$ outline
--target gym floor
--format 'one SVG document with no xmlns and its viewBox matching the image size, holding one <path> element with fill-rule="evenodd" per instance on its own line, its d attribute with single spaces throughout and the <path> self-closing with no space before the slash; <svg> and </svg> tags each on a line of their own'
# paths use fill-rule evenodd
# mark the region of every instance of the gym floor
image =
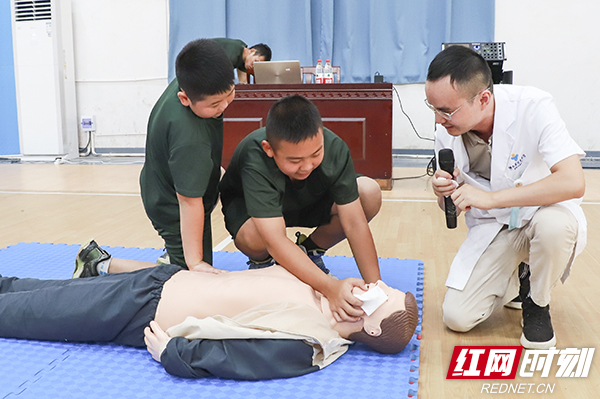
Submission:
<svg viewBox="0 0 600 399">
<path fill-rule="evenodd" d="M 138 181 L 143 159 L 95 157 L 74 164 L 32 163 L 0 163 L 0 248 L 24 242 L 79 244 L 93 237 L 102 245 L 112 246 L 162 248 L 162 242 L 145 215 L 140 198 Z M 482 386 L 487 380 L 445 380 L 454 345 L 519 345 L 521 311 L 506 309 L 498 310 L 485 322 L 468 333 L 455 333 L 445 328 L 441 318 L 441 305 L 445 292 L 444 284 L 449 265 L 467 233 L 463 217 L 459 217 L 459 227 L 454 230 L 446 230 L 444 215 L 439 209 L 431 189 L 430 176 L 395 181 L 393 190 L 383 192 L 384 201 L 380 213 L 370 224 L 380 257 L 421 259 L 425 265 L 424 304 L 418 397 L 431 398 L 483 397 Z M 553 290 L 551 313 L 559 348 L 600 348 L 600 291 L 597 287 L 600 280 L 600 170 L 585 169 L 587 186 L 583 208 L 588 220 L 588 245 L 576 260 L 569 281 Z M 597 388 L 600 384 L 600 357 L 595 356 L 587 378 L 533 377 L 499 381 L 506 383 L 543 384 L 554 386 L 552 398 L 589 398 L 597 396 Z M 215 247 L 229 251 L 236 251 L 224 227 L 221 211 L 218 206 L 213 213 L 213 238 Z M 394 167 L 394 178 L 424 176 L 425 166 Z M 352 256 L 348 244 L 344 242 L 328 251 L 329 255 Z"/>
</svg>

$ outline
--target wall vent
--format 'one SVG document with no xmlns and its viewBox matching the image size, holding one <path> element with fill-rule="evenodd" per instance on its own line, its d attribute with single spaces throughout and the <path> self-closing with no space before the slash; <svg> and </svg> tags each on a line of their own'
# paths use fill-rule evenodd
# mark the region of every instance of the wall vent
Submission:
<svg viewBox="0 0 600 399">
<path fill-rule="evenodd" d="M 52 9 L 51 0 L 14 0 L 15 16 L 15 22 L 26 21 L 51 20 L 52 16 Z"/>
</svg>

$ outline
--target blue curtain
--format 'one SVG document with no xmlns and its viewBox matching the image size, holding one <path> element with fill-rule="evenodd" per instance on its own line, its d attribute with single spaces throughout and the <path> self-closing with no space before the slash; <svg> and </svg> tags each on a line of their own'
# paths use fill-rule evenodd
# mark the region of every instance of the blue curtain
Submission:
<svg viewBox="0 0 600 399">
<path fill-rule="evenodd" d="M 16 98 L 15 80 L 13 55 L 10 2 L 2 2 L 0 5 L 0 155 L 13 155 L 20 154 Z"/>
<path fill-rule="evenodd" d="M 387 82 L 398 83 L 425 82 L 427 67 L 444 42 L 494 42 L 494 0 L 243 0 L 170 0 L 169 80 L 174 79 L 174 64 L 177 54 L 186 43 L 196 38 L 225 37 L 240 39 L 251 46 L 257 43 L 267 43 L 273 51 L 273 60 L 298 59 L 303 66 L 315 65 L 318 59 L 331 59 L 333 65 L 341 66 L 342 82 L 351 83 L 372 82 L 375 71 L 381 73 Z"/>
</svg>

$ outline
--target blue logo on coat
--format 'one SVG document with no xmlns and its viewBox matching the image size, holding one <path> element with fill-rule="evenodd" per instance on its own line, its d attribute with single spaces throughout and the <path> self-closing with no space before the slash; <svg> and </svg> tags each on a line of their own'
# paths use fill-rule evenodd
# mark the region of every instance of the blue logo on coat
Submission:
<svg viewBox="0 0 600 399">
<path fill-rule="evenodd" d="M 520 155 L 518 154 L 511 154 L 511 155 L 510 159 L 515 162 L 513 164 L 508 166 L 509 171 L 510 170 L 515 170 L 519 168 L 523 163 L 526 157 L 525 153 Z"/>
</svg>

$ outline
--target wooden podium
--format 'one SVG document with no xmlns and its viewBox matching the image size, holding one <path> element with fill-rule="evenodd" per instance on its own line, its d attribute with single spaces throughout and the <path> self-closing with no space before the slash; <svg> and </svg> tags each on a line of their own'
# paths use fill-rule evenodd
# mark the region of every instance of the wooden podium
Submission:
<svg viewBox="0 0 600 399">
<path fill-rule="evenodd" d="M 357 172 L 377 180 L 381 187 L 388 190 L 392 188 L 392 83 L 362 84 L 339 84 L 306 84 L 288 85 L 280 84 L 260 85 L 256 84 L 246 85 L 236 85 L 236 97 L 225 111 L 224 122 L 223 166 L 227 167 L 236 146 L 247 134 L 265 125 L 268 111 L 273 103 L 282 97 L 298 94 L 310 99 L 319 109 L 325 126 L 333 131 L 345 141 L 350 149 L 354 163 Z"/>
</svg>

